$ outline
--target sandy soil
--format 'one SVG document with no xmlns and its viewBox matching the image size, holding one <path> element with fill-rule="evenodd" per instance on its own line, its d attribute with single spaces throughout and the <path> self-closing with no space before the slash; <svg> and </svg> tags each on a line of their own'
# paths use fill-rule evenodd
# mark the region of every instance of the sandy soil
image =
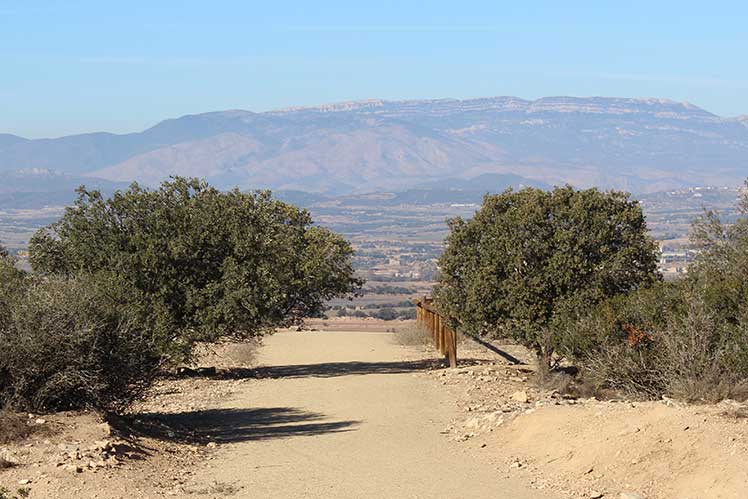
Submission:
<svg viewBox="0 0 748 499">
<path fill-rule="evenodd" d="M 20 465 L 0 472 L 0 483 L 12 491 L 21 486 L 31 489 L 31 497 L 90 498 L 170 497 L 302 498 L 350 498 L 489 497 L 522 499 L 556 497 L 524 485 L 521 479 L 498 477 L 494 463 L 482 449 L 463 446 L 449 439 L 446 428 L 460 413 L 451 391 L 424 374 L 440 364 L 429 350 L 408 348 L 395 344 L 392 334 L 365 332 L 307 332 L 283 332 L 268 338 L 259 356 L 257 369 L 228 371 L 216 379 L 167 380 L 158 385 L 149 399 L 139 406 L 140 415 L 131 438 L 134 445 L 127 451 L 125 442 L 119 452 L 120 463 L 112 467 L 88 467 L 86 463 L 100 450 L 88 451 L 91 443 L 112 437 L 109 428 L 90 415 L 67 415 L 75 424 L 52 418 L 44 424 L 59 426 L 56 436 L 6 449 Z"/>
<path fill-rule="evenodd" d="M 90 414 L 29 415 L 29 423 L 42 430 L 20 444 L 0 446 L 0 455 L 18 465 L 0 472 L 0 484 L 13 492 L 20 487 L 30 488 L 31 498 L 149 498 L 153 497 L 212 498 L 354 498 L 592 498 L 661 499 L 744 498 L 748 489 L 748 406 L 732 402 L 709 406 L 687 406 L 667 400 L 645 403 L 574 398 L 536 385 L 528 351 L 513 345 L 490 345 L 494 351 L 467 341 L 460 344 L 460 368 L 447 370 L 422 341 L 406 347 L 396 342 L 412 336 L 377 332 L 303 332 L 282 332 L 267 339 L 257 354 L 240 350 L 227 362 L 218 362 L 220 355 L 207 357 L 221 368 L 217 377 L 162 380 L 138 406 L 131 424 L 108 426 Z M 253 368 L 239 367 L 236 361 L 252 361 Z"/>
<path fill-rule="evenodd" d="M 327 332 L 331 331 L 340 332 L 348 332 L 352 331 L 361 332 L 393 332 L 416 327 L 415 320 L 399 320 L 385 321 L 380 319 L 370 318 L 360 318 L 350 317 L 340 318 L 337 317 L 328 319 L 309 319 L 305 321 L 303 330 L 317 332 Z M 296 329 L 290 329 L 286 331 L 293 331 Z"/>
<path fill-rule="evenodd" d="M 237 490 L 236 497 L 289 498 L 382 498 L 457 497 L 466 498 L 501 497 L 518 499 L 553 496 L 528 489 L 520 480 L 498 478 L 494 465 L 473 449 L 456 445 L 442 435 L 445 427 L 459 412 L 449 391 L 417 373 L 431 366 L 417 353 L 410 354 L 392 341 L 392 335 L 379 333 L 279 333 L 271 338 L 260 354 L 259 362 L 266 367 L 263 382 L 237 394 L 218 410 L 237 415 L 232 431 L 227 432 L 215 459 L 195 473 L 192 484 L 225 483 Z"/>
<path fill-rule="evenodd" d="M 490 448 L 501 476 L 519 478 L 534 488 L 554 491 L 565 496 L 587 498 L 674 499 L 746 498 L 748 494 L 748 405 L 729 400 L 715 405 L 688 405 L 669 400 L 642 402 L 570 397 L 537 385 L 530 365 L 507 365 L 502 358 L 483 349 L 477 350 L 466 345 L 462 350 L 463 358 L 481 359 L 475 365 L 423 373 L 450 388 L 463 413 L 449 427 L 450 438 L 467 446 Z M 504 350 L 525 361 L 530 360 L 520 347 L 499 345 Z"/>
</svg>

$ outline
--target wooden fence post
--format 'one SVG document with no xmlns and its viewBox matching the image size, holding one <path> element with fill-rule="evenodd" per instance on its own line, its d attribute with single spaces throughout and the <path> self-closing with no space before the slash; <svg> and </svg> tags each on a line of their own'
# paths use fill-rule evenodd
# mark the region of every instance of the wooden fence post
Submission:
<svg viewBox="0 0 748 499">
<path fill-rule="evenodd" d="M 446 319 L 431 308 L 432 299 L 425 295 L 417 304 L 416 321 L 418 325 L 425 328 L 432 339 L 438 352 L 444 356 L 452 368 L 457 367 L 457 359 L 456 332 L 449 327 Z"/>
</svg>

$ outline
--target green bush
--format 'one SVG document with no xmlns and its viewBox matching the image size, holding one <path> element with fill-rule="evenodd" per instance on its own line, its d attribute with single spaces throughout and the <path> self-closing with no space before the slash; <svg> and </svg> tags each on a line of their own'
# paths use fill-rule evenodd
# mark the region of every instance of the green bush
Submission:
<svg viewBox="0 0 748 499">
<path fill-rule="evenodd" d="M 715 401 L 725 398 L 746 398 L 748 394 L 748 283 L 745 278 L 748 273 L 748 219 L 744 218 L 729 226 L 723 225 L 715 213 L 706 212 L 693 225 L 692 240 L 702 250 L 690 269 L 687 277 L 671 284 L 661 284 L 608 300 L 590 311 L 578 310 L 557 324 L 559 329 L 557 349 L 581 366 L 586 379 L 600 387 L 612 388 L 638 397 L 657 398 L 665 395 L 691 401 Z"/>
<path fill-rule="evenodd" d="M 107 276 L 81 276 L 76 278 L 56 277 L 29 279 L 26 288 L 7 299 L 8 319 L 0 330 L 0 371 L 3 375 L 3 385 L 0 391 L 0 405 L 10 405 L 30 410 L 52 410 L 88 407 L 103 411 L 119 411 L 133 401 L 150 382 L 160 359 L 145 317 L 149 311 L 142 309 L 143 301 L 136 290 L 114 282 Z"/>
<path fill-rule="evenodd" d="M 382 320 L 389 321 L 397 319 L 398 315 L 396 310 L 390 307 L 386 307 L 377 310 L 377 311 L 370 314 L 371 317 Z"/>
<path fill-rule="evenodd" d="M 656 263 L 657 257 L 656 245 L 649 236 L 640 206 L 625 193 L 592 189 L 579 191 L 567 186 L 549 192 L 531 188 L 485 196 L 481 209 L 468 221 L 451 219 L 447 246 L 439 261 L 440 280 L 434 291 L 435 305 L 450 319 L 452 327 L 465 334 L 511 337 L 532 349 L 549 365 L 554 352 L 556 321 L 574 311 L 588 308 L 608 298 L 629 292 L 657 281 Z"/>
<path fill-rule="evenodd" d="M 314 226 L 308 212 L 273 199 L 269 192 L 243 193 L 237 190 L 221 192 L 195 179 L 176 178 L 154 191 L 143 189 L 136 184 L 106 200 L 99 192 L 80 189 L 78 200 L 59 221 L 40 231 L 30 240 L 30 261 L 35 272 L 50 275 L 73 276 L 108 272 L 126 285 L 138 290 L 148 314 L 146 323 L 154 332 L 160 352 L 173 361 L 185 361 L 194 342 L 212 342 L 227 338 L 237 340 L 261 335 L 278 327 L 298 323 L 306 317 L 321 316 L 328 299 L 353 292 L 363 283 L 353 276 L 351 246 L 340 236 L 326 229 Z"/>
</svg>

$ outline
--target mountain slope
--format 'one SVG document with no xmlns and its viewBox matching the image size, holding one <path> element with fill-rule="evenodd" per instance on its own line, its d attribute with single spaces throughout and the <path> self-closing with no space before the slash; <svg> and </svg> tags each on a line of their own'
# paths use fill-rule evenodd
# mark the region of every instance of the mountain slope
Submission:
<svg viewBox="0 0 748 499">
<path fill-rule="evenodd" d="M 79 186 L 84 185 L 89 189 L 96 189 L 109 196 L 116 190 L 126 188 L 128 184 L 109 181 L 102 179 L 78 177 L 48 170 L 36 168 L 0 172 L 0 208 L 31 209 L 41 208 L 45 206 L 59 206 L 72 204 L 77 196 L 75 191 Z"/>
<path fill-rule="evenodd" d="M 141 133 L 118 135 L 100 133 L 41 140 L 0 140 L 0 169 L 47 168 L 118 181 L 138 180 L 152 185 L 171 175 L 201 176 L 221 187 L 265 187 L 341 194 L 382 189 L 401 189 L 452 178 L 467 179 L 486 174 L 513 174 L 542 183 L 571 183 L 581 187 L 593 185 L 647 192 L 705 184 L 734 185 L 748 174 L 748 122 L 745 117 L 722 118 L 690 104 L 657 99 L 588 98 L 552 97 L 530 101 L 509 97 L 463 100 L 367 101 L 257 113 L 245 111 L 214 112 L 164 121 Z"/>
</svg>

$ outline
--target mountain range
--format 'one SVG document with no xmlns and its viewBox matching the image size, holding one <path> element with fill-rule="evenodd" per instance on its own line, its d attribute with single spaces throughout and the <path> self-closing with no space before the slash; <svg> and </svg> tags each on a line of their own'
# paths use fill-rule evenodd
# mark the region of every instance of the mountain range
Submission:
<svg viewBox="0 0 748 499">
<path fill-rule="evenodd" d="M 549 185 L 567 183 L 580 187 L 622 188 L 639 194 L 699 185 L 735 186 L 748 175 L 748 117 L 724 118 L 688 103 L 657 99 L 548 97 L 530 101 L 511 96 L 462 100 L 449 99 L 397 101 L 375 100 L 286 109 L 260 113 L 238 110 L 205 113 L 166 120 L 142 132 L 126 134 L 92 133 L 49 139 L 29 139 L 0 133 L 0 196 L 28 192 L 54 192 L 56 187 L 82 182 L 111 190 L 134 180 L 152 186 L 171 175 L 199 176 L 220 187 L 267 188 L 337 195 L 385 190 L 430 189 L 457 189 L 498 190 L 489 180 L 497 175 L 510 185 Z"/>
</svg>

